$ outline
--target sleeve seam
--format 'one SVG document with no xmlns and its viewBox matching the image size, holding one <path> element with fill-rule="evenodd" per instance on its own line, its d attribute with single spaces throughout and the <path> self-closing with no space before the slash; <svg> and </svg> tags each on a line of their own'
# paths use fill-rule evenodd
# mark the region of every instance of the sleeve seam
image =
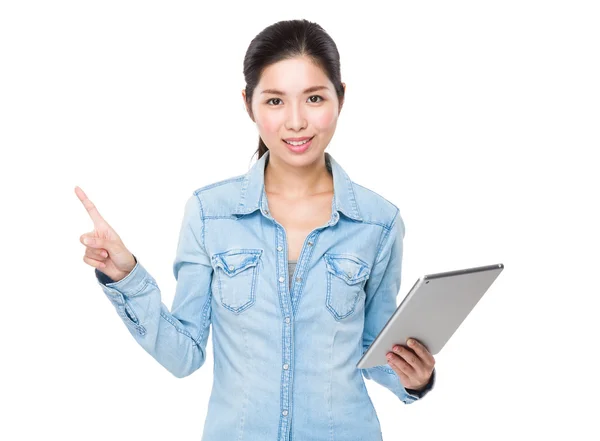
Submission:
<svg viewBox="0 0 600 441">
<path fill-rule="evenodd" d="M 200 347 L 199 342 L 195 340 L 192 336 L 187 330 L 179 328 L 176 324 L 172 322 L 166 314 L 161 309 L 160 316 L 173 326 L 176 330 L 178 332 L 189 338 L 193 341 L 196 346 Z"/>
<path fill-rule="evenodd" d="M 200 245 L 202 248 L 204 252 L 206 252 L 205 245 L 205 220 L 204 211 L 203 207 L 202 202 L 198 193 L 194 193 L 194 194 L 197 199 L 199 206 L 200 217 L 201 225 L 201 236 Z"/>
<path fill-rule="evenodd" d="M 209 293 L 207 296 L 202 312 L 203 312 L 201 329 L 197 338 L 196 339 L 197 342 L 200 342 L 203 338 L 206 327 L 207 319 L 207 312 L 210 306 L 211 302 L 211 298 L 210 287 L 209 288 Z"/>
<path fill-rule="evenodd" d="M 375 264 L 373 265 L 378 265 L 376 264 L 380 263 L 379 259 L 381 252 L 383 249 L 389 238 L 391 232 L 397 220 L 399 212 L 399 209 L 396 209 L 396 212 L 389 226 L 388 227 L 384 227 L 385 229 L 384 237 L 383 238 L 380 242 L 379 248 L 378 248 L 375 260 Z"/>
</svg>

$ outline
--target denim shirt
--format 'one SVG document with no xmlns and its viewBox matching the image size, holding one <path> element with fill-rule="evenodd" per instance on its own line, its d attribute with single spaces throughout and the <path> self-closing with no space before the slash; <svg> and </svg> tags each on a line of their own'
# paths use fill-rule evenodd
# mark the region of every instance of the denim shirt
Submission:
<svg viewBox="0 0 600 441">
<path fill-rule="evenodd" d="M 332 174 L 334 187 L 330 219 L 306 236 L 292 275 L 288 269 L 288 248 L 285 229 L 271 216 L 264 186 L 264 170 L 270 154 L 268 150 L 246 173 L 199 188 L 186 201 L 173 268 L 177 284 L 171 311 L 162 301 L 158 284 L 139 261 L 126 277 L 116 282 L 95 268 L 97 281 L 138 344 L 177 378 L 188 376 L 204 364 L 211 324 L 214 361 L 214 377 L 203 433 L 202 441 L 259 441 L 382 440 L 380 424 L 363 378 L 374 380 L 407 404 L 424 396 L 435 384 L 435 372 L 426 388 L 420 392 L 405 389 L 389 364 L 358 370 L 357 362 L 396 309 L 401 279 L 401 268 L 405 227 L 398 208 L 375 192 L 353 182 L 329 153 L 325 153 L 327 169 Z"/>
</svg>

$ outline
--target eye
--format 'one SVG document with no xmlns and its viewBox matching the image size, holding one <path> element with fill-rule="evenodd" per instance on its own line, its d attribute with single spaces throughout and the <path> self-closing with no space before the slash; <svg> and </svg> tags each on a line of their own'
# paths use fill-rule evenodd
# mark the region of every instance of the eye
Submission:
<svg viewBox="0 0 600 441">
<path fill-rule="evenodd" d="M 318 103 L 324 100 L 321 96 L 318 95 L 314 95 L 309 97 L 309 102 L 314 103 Z M 277 106 L 281 103 L 281 99 L 279 98 L 271 98 L 265 103 Z"/>
</svg>

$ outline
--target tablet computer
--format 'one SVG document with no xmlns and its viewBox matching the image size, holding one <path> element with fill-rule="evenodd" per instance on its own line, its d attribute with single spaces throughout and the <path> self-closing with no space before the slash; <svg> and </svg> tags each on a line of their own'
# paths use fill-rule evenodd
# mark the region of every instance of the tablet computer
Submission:
<svg viewBox="0 0 600 441">
<path fill-rule="evenodd" d="M 422 343 L 434 355 L 440 351 L 491 285 L 505 266 L 501 263 L 427 275 L 419 278 L 357 364 L 357 368 L 367 368 L 387 364 L 386 354 L 391 351 L 395 344 L 405 345 L 408 338 L 413 337 Z"/>
</svg>

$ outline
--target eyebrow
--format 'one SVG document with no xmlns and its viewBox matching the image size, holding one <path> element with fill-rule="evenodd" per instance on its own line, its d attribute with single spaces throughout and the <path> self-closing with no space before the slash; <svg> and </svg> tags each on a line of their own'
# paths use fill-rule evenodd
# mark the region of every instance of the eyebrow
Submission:
<svg viewBox="0 0 600 441">
<path fill-rule="evenodd" d="M 303 94 L 314 92 L 320 90 L 327 89 L 327 87 L 325 86 L 313 86 L 315 87 L 311 87 L 304 90 Z M 261 92 L 263 94 L 269 94 L 286 95 L 283 92 L 275 89 L 266 89 Z"/>
</svg>

